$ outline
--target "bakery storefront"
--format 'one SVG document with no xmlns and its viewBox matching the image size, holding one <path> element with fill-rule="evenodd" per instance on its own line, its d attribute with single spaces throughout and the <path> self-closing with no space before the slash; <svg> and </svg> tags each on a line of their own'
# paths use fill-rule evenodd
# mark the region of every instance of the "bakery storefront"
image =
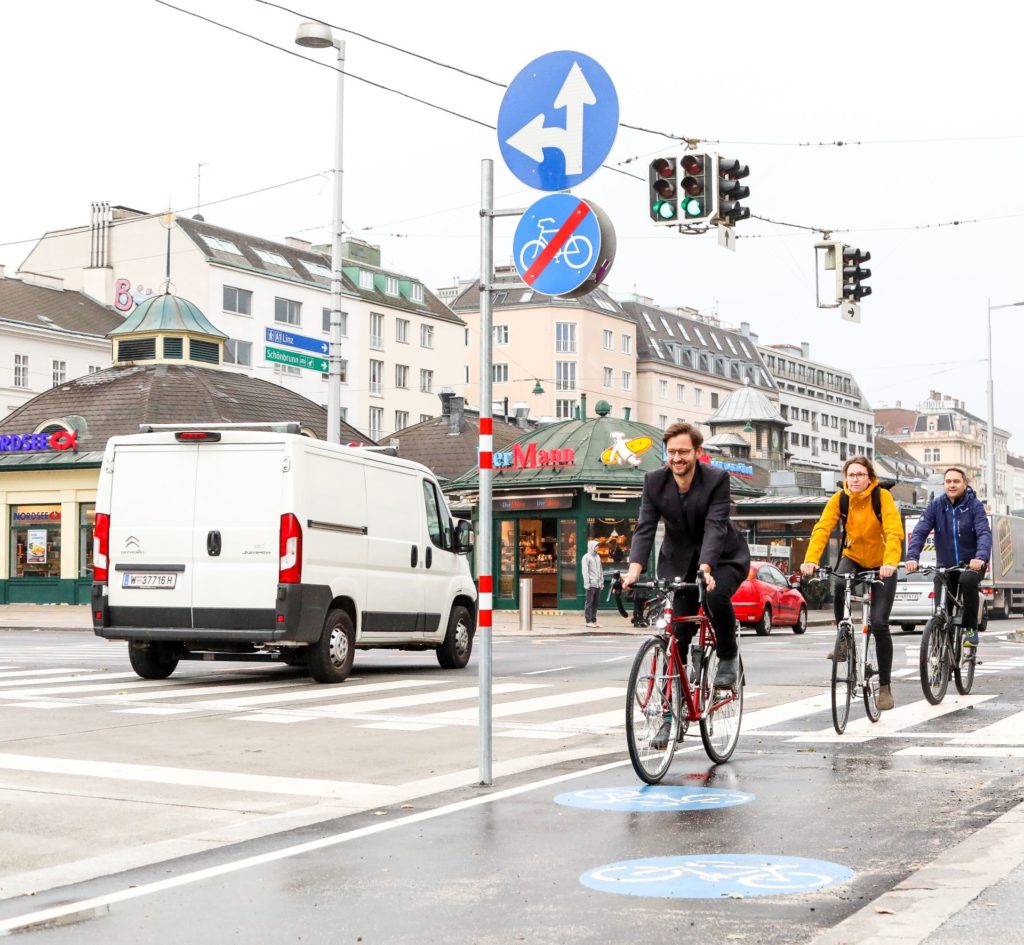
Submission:
<svg viewBox="0 0 1024 945">
<path fill-rule="evenodd" d="M 92 536 L 98 472 L 103 453 L 77 451 L 78 426 L 82 417 L 64 417 L 23 433 L 0 434 L 0 514 L 5 540 L 0 543 L 0 603 L 88 603 L 92 569 Z"/>
<path fill-rule="evenodd" d="M 607 584 L 617 572 L 626 569 L 641 498 L 644 474 L 663 465 L 662 431 L 650 425 L 609 417 L 610 408 L 604 401 L 597 403 L 597 418 L 556 422 L 528 434 L 506 451 L 495 453 L 492 485 L 494 609 L 519 609 L 521 581 L 529 579 L 534 609 L 583 610 L 585 600 L 580 562 L 589 541 L 596 540 Z M 445 490 L 453 510 L 470 512 L 478 528 L 479 495 L 478 472 L 474 467 L 450 483 Z M 602 593 L 600 608 L 615 609 Z"/>
</svg>

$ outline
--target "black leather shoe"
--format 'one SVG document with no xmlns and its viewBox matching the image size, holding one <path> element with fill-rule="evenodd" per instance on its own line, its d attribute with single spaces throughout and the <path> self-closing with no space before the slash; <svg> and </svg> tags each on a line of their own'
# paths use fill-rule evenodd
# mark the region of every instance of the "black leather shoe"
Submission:
<svg viewBox="0 0 1024 945">
<path fill-rule="evenodd" d="M 714 688 L 719 689 L 731 689 L 736 687 L 739 670 L 739 661 L 737 656 L 733 658 L 720 660 L 716 673 L 714 681 Z"/>
<path fill-rule="evenodd" d="M 663 751 L 667 749 L 668 742 L 671 735 L 671 718 L 665 718 L 651 743 L 651 748 L 658 751 Z"/>
</svg>

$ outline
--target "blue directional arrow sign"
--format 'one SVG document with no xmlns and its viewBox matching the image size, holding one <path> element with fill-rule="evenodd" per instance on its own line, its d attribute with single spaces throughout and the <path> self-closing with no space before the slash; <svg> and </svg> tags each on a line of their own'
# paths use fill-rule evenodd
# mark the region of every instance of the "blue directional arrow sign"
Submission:
<svg viewBox="0 0 1024 945">
<path fill-rule="evenodd" d="M 614 258 L 615 246 L 614 232 L 607 216 L 595 203 L 566 194 L 552 194 L 541 198 L 526 210 L 516 228 L 513 243 L 513 256 L 518 272 L 525 282 L 541 294 L 563 296 L 571 293 L 584 294 L 593 290 L 605 277 Z"/>
<path fill-rule="evenodd" d="M 329 343 L 325 340 L 284 331 L 279 329 L 267 327 L 265 330 L 267 342 L 313 352 L 326 357 L 329 353 Z"/>
<path fill-rule="evenodd" d="M 559 191 L 573 187 L 592 175 L 607 157 L 616 136 L 619 113 L 617 94 L 609 76 L 602 66 L 588 56 L 572 51 L 558 51 L 541 56 L 523 69 L 508 87 L 500 106 L 497 127 L 499 145 L 503 159 L 513 174 L 526 185 L 545 191 Z"/>
</svg>

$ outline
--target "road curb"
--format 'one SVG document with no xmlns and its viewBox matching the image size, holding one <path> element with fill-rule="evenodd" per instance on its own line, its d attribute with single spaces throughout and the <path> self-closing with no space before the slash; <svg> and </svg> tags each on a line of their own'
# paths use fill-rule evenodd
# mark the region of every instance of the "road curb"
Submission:
<svg viewBox="0 0 1024 945">
<path fill-rule="evenodd" d="M 986 890 L 1024 866 L 1024 801 L 942 854 L 937 858 L 837 925 L 813 939 L 810 945 L 918 945 L 948 920 L 959 913 Z"/>
</svg>

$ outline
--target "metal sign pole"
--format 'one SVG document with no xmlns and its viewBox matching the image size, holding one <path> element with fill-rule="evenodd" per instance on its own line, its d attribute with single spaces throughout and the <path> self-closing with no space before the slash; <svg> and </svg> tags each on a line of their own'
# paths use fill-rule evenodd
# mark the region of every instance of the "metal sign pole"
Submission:
<svg viewBox="0 0 1024 945">
<path fill-rule="evenodd" d="M 479 704 L 480 752 L 480 784 L 492 785 L 492 747 L 493 743 L 492 718 L 492 658 L 493 654 L 492 617 L 493 595 L 492 556 L 492 477 L 493 430 L 492 415 L 492 297 L 493 265 L 493 160 L 483 159 L 481 169 L 481 256 L 480 279 L 480 356 L 479 453 L 479 489 L 477 562 L 478 566 L 478 632 L 480 636 Z"/>
</svg>

